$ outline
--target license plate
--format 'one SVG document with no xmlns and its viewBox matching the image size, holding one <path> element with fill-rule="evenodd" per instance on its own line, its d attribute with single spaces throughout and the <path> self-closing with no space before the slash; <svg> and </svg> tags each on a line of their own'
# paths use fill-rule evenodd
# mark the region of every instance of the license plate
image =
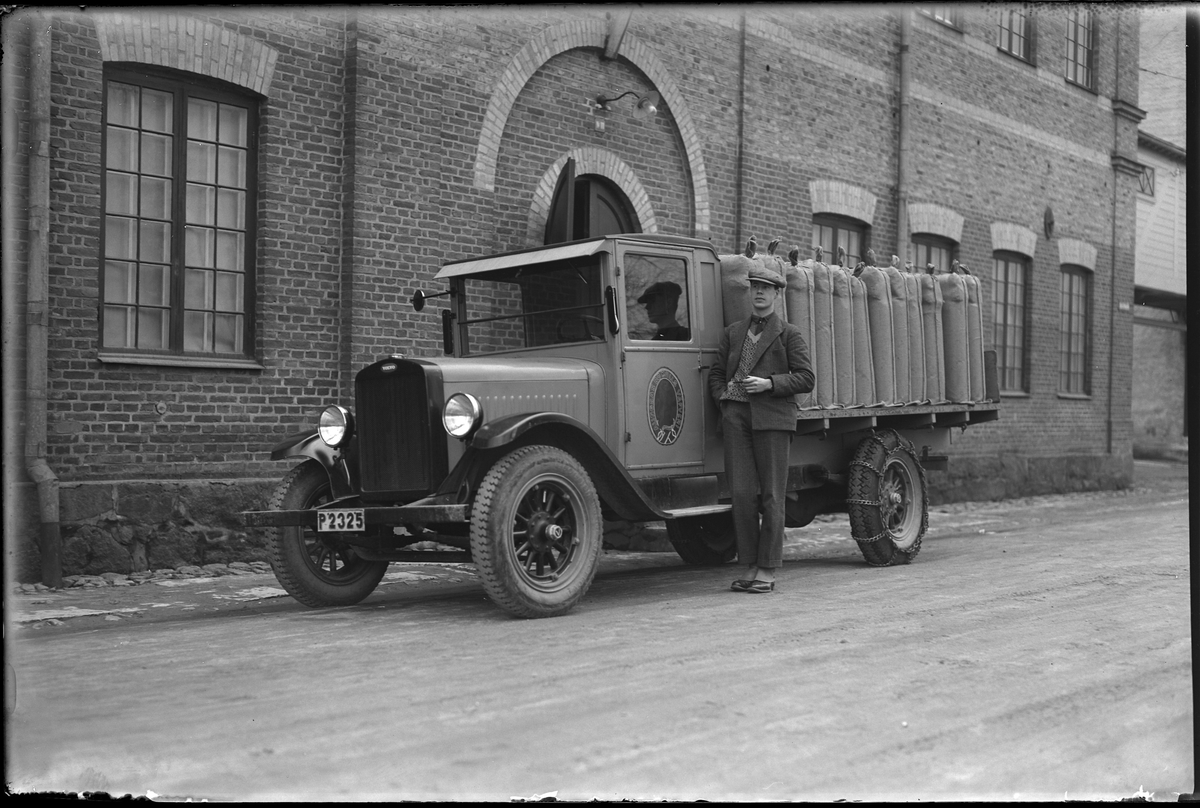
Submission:
<svg viewBox="0 0 1200 808">
<path fill-rule="evenodd" d="M 318 510 L 317 532 L 360 532 L 365 530 L 365 512 L 361 509 L 332 509 L 328 510 Z"/>
</svg>

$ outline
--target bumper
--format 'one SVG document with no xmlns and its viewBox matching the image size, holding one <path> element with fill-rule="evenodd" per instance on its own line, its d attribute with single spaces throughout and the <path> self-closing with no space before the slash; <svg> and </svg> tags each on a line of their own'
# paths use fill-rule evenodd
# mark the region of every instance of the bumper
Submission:
<svg viewBox="0 0 1200 808">
<path fill-rule="evenodd" d="M 366 527 L 385 526 L 397 526 L 407 524 L 447 523 L 465 523 L 469 518 L 470 507 L 466 504 L 437 504 L 417 505 L 370 507 L 363 508 Z M 295 526 L 316 528 L 317 522 L 317 509 L 301 510 L 253 511 L 241 513 L 243 524 L 253 527 L 274 527 Z"/>
</svg>

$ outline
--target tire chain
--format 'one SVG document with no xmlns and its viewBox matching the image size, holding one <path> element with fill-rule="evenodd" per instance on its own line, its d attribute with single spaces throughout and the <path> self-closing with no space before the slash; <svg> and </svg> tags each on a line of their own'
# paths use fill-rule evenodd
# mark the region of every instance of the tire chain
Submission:
<svg viewBox="0 0 1200 808">
<path fill-rule="evenodd" d="M 868 563 L 877 566 L 889 566 L 896 563 L 896 555 L 902 557 L 906 563 L 918 554 L 927 523 L 927 517 L 923 508 L 921 533 L 911 547 L 906 550 L 895 548 L 893 555 L 886 563 L 879 563 L 871 559 L 863 545 L 870 545 L 884 538 L 891 538 L 890 532 L 885 526 L 883 531 L 873 536 L 867 537 L 851 536 L 860 546 Z M 913 453 L 906 440 L 895 430 L 879 431 L 864 439 L 863 443 L 871 442 L 879 446 L 883 453 L 883 462 L 895 451 L 904 450 Z M 881 507 L 882 499 L 871 500 L 852 498 L 847 498 L 845 503 L 861 505 L 868 507 Z M 857 458 L 851 461 L 850 465 L 866 468 L 878 476 L 884 470 Z M 889 449 L 884 436 L 888 434 L 895 435 L 896 443 L 895 449 Z M 924 483 L 924 475 L 918 460 L 916 466 Z M 922 484 L 922 495 L 926 495 L 924 484 Z"/>
</svg>

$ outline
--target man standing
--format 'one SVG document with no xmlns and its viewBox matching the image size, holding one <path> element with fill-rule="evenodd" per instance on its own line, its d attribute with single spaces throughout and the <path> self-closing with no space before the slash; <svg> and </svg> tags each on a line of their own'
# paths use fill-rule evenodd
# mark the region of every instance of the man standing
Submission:
<svg viewBox="0 0 1200 808">
<path fill-rule="evenodd" d="M 734 591 L 763 593 L 775 590 L 775 572 L 782 564 L 785 494 L 791 438 L 797 428 L 794 395 L 811 391 L 815 382 L 807 344 L 798 328 L 782 320 L 775 311 L 776 299 L 786 284 L 780 273 L 757 265 L 748 271 L 753 312 L 749 319 L 727 326 L 720 339 L 717 359 L 709 375 L 710 390 L 723 414 L 725 472 L 729 482 L 739 561 L 747 566 L 746 575 L 731 584 Z"/>
</svg>

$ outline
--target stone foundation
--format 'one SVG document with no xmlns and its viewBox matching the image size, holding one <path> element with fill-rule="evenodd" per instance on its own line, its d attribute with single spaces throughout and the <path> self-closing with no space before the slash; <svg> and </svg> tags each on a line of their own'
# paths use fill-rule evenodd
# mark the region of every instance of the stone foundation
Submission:
<svg viewBox="0 0 1200 808">
<path fill-rule="evenodd" d="M 262 529 L 244 529 L 239 520 L 240 511 L 262 509 L 277 480 L 175 481 L 134 481 L 61 484 L 60 495 L 63 575 L 127 574 L 180 566 L 266 561 L 265 534 Z M 1129 488 L 1133 483 L 1133 456 L 1020 457 L 1014 454 L 991 457 L 951 457 L 949 472 L 927 471 L 930 505 L 967 501 L 989 501 L 1048 494 Z M 5 560 L 10 574 L 17 582 L 34 582 L 41 578 L 37 546 L 36 495 L 32 485 L 19 486 L 15 512 L 6 514 L 6 523 L 15 535 L 6 535 Z M 611 549 L 652 552 L 672 552 L 662 523 L 637 524 L 605 522 L 604 545 Z"/>
</svg>

